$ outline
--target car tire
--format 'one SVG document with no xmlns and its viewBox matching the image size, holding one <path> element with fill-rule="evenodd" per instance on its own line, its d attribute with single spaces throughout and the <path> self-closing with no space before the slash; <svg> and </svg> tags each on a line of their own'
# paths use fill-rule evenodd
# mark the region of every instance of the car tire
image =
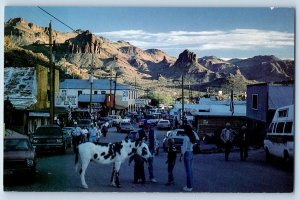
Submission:
<svg viewBox="0 0 300 200">
<path fill-rule="evenodd" d="M 35 168 L 31 170 L 28 174 L 28 179 L 30 183 L 34 183 L 36 180 L 36 169 Z"/>
<path fill-rule="evenodd" d="M 271 161 L 272 157 L 270 153 L 268 148 L 265 148 L 265 150 L 266 162 L 270 162 Z"/>
<path fill-rule="evenodd" d="M 66 143 L 63 143 L 63 145 L 60 152 L 61 154 L 65 154 L 67 147 Z"/>
</svg>

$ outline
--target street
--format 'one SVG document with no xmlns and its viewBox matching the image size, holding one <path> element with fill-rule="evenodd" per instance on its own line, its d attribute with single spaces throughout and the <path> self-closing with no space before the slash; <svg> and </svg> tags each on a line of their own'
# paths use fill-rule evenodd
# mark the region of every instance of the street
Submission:
<svg viewBox="0 0 300 200">
<path fill-rule="evenodd" d="M 35 183 L 28 183 L 19 177 L 15 179 L 10 178 L 5 180 L 4 191 L 33 191 L 48 192 L 52 191 L 75 192 L 181 192 L 186 182 L 186 177 L 183 163 L 179 161 L 179 154 L 174 169 L 175 185 L 171 186 L 165 186 L 167 179 L 167 164 L 165 164 L 167 155 L 162 148 L 162 140 L 166 131 L 155 130 L 160 144 L 160 150 L 159 155 L 154 158 L 154 173 L 157 183 L 151 183 L 148 178 L 148 170 L 145 164 L 146 185 L 137 184 L 133 184 L 133 163 L 128 167 L 128 160 L 122 164 L 120 174 L 121 188 L 116 188 L 109 185 L 112 168 L 112 165 L 102 165 L 90 163 L 86 175 L 86 181 L 89 186 L 88 190 L 82 188 L 79 173 L 74 170 L 74 154 L 70 148 L 64 155 L 49 153 L 39 155 L 37 169 L 37 177 Z M 194 181 L 193 192 L 259 192 L 257 193 L 265 192 L 269 193 L 278 192 L 288 193 L 293 192 L 294 174 L 292 167 L 287 168 L 279 161 L 274 161 L 268 164 L 265 160 L 264 149 L 249 150 L 249 157 L 247 161 L 241 162 L 239 158 L 239 152 L 235 150 L 230 154 L 229 161 L 225 162 L 223 153 L 211 153 L 194 155 L 193 167 Z M 103 142 L 122 140 L 126 134 L 120 133 L 116 133 L 115 128 L 111 128 L 108 134 L 107 138 L 102 138 Z"/>
</svg>

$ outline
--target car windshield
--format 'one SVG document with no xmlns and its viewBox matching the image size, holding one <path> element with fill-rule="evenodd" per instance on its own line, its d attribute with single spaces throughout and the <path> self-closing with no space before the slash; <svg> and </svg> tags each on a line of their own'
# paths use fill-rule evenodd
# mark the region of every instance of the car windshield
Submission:
<svg viewBox="0 0 300 200">
<path fill-rule="evenodd" d="M 159 121 L 159 123 L 169 123 L 169 121 Z"/>
<path fill-rule="evenodd" d="M 92 122 L 89 120 L 78 120 L 78 122 L 76 123 L 81 124 L 86 124 L 88 125 Z"/>
<path fill-rule="evenodd" d="M 121 123 L 121 126 L 130 126 L 132 124 L 128 123 Z"/>
<path fill-rule="evenodd" d="M 4 142 L 4 151 L 26 151 L 30 149 L 30 145 L 28 140 L 26 139 L 6 139 Z"/>
<path fill-rule="evenodd" d="M 36 130 L 35 135 L 61 135 L 61 131 L 59 127 L 40 127 Z"/>
</svg>

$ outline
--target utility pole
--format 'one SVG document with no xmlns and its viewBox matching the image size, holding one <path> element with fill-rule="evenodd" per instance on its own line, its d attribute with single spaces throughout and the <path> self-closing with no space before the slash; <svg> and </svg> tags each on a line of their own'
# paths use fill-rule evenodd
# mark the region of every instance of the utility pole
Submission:
<svg viewBox="0 0 300 200">
<path fill-rule="evenodd" d="M 50 20 L 49 27 L 49 38 L 50 56 L 50 123 L 51 125 L 54 124 L 54 113 L 55 115 L 54 108 L 54 103 L 55 97 L 54 99 L 55 89 L 55 68 L 53 64 L 54 60 L 54 56 L 52 51 L 53 51 L 52 34 L 52 29 L 51 22 Z"/>
<path fill-rule="evenodd" d="M 182 123 L 184 119 L 184 75 L 182 75 L 182 114 L 181 119 L 182 117 Z"/>
<path fill-rule="evenodd" d="M 112 95 L 111 97 L 112 91 L 112 68 L 111 66 L 110 73 L 110 86 L 109 101 L 109 114 L 111 115 L 112 114 L 111 103 L 111 99 Z"/>
<path fill-rule="evenodd" d="M 93 81 L 94 65 L 94 57 L 92 53 L 92 63 L 91 67 L 89 80 L 90 84 L 90 101 L 89 112 L 91 116 L 92 114 L 92 97 L 93 93 L 92 95 L 93 89 Z"/>
<path fill-rule="evenodd" d="M 114 94 L 113 105 L 113 109 L 116 110 L 115 105 L 116 107 L 116 93 L 117 79 L 117 73 L 115 76 L 114 89 Z"/>
</svg>

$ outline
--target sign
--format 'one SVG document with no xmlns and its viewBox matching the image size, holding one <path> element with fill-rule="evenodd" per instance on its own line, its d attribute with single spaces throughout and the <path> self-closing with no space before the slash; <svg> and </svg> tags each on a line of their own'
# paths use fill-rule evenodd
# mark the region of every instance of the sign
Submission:
<svg viewBox="0 0 300 200">
<path fill-rule="evenodd" d="M 128 95 L 129 91 L 125 90 L 123 90 L 122 101 L 128 101 L 129 99 L 129 93 Z"/>
<path fill-rule="evenodd" d="M 146 99 L 135 99 L 135 103 L 137 107 L 145 107 L 146 103 L 147 105 Z"/>
<path fill-rule="evenodd" d="M 64 94 L 56 96 L 55 102 L 55 106 L 60 107 L 67 107 L 71 106 L 72 107 L 77 106 L 77 96 L 75 95 L 67 95 Z"/>
</svg>

